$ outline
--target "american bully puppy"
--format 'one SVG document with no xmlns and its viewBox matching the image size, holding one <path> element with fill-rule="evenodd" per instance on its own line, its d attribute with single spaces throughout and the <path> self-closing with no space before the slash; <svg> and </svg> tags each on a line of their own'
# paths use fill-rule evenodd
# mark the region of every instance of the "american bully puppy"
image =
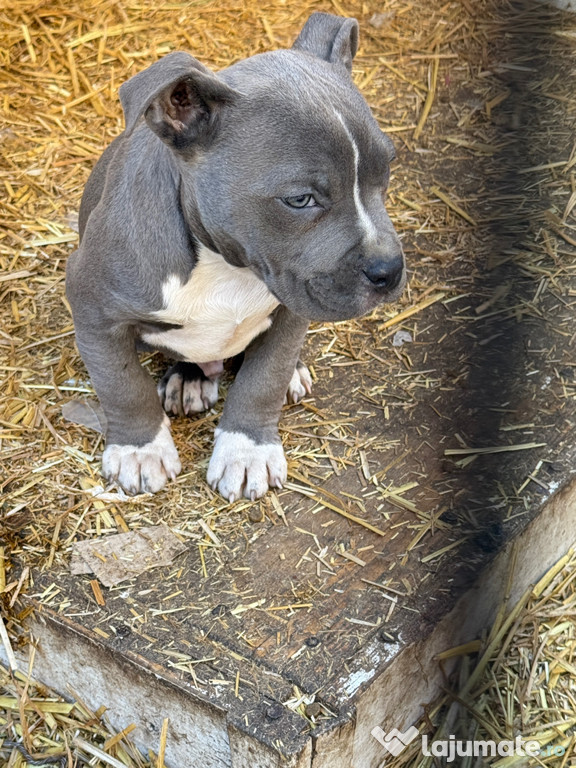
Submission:
<svg viewBox="0 0 576 768">
<path fill-rule="evenodd" d="M 214 74 L 186 52 L 171 53 L 127 81 L 120 89 L 126 129 L 105 151 L 89 178 L 80 207 L 80 247 L 69 257 L 66 292 L 73 311 L 78 346 L 107 419 L 106 445 L 102 459 L 103 476 L 131 493 L 158 491 L 182 470 L 166 413 L 195 412 L 215 405 L 223 361 L 244 351 L 244 360 L 227 397 L 207 475 L 208 483 L 231 501 L 243 495 L 254 500 L 286 480 L 286 463 L 278 432 L 279 415 L 286 396 L 297 402 L 310 388 L 310 376 L 298 356 L 310 321 L 342 320 L 367 313 L 381 302 L 397 300 L 406 281 L 402 248 L 383 203 L 394 149 L 349 76 L 358 41 L 357 21 L 314 12 L 290 49 L 256 55 Z M 179 361 L 165 376 L 159 390 L 139 362 L 137 347 L 143 344 Z"/>
</svg>

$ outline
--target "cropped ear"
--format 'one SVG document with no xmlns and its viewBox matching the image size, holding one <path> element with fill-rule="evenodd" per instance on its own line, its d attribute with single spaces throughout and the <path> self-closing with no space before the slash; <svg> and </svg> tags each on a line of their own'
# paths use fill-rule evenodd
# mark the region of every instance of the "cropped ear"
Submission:
<svg viewBox="0 0 576 768">
<path fill-rule="evenodd" d="M 309 18 L 292 47 L 297 50 L 301 50 L 334 64 L 343 64 L 350 73 L 352 67 L 352 62 L 358 48 L 358 22 L 352 18 L 345 18 L 321 12 L 315 12 Z"/>
<path fill-rule="evenodd" d="M 119 94 L 125 116 L 125 133 L 130 134 L 143 114 L 149 127 L 166 143 L 177 149 L 185 149 L 194 143 L 206 141 L 213 132 L 219 111 L 224 104 L 233 102 L 239 95 L 188 53 L 176 52 L 167 55 L 120 86 Z"/>
</svg>

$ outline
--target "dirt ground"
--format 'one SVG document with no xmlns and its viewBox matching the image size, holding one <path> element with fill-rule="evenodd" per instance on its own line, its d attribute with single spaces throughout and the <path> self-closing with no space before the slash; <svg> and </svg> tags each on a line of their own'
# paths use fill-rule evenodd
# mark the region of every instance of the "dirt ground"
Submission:
<svg viewBox="0 0 576 768">
<path fill-rule="evenodd" d="M 574 418 L 575 176 L 574 19 L 536 5 L 492 2 L 366 2 L 171 4 L 105 2 L 50 5 L 24 0 L 2 12 L 2 144 L 0 219 L 0 420 L 3 602 L 5 620 L 16 645 L 27 640 L 19 628 L 29 609 L 29 597 L 64 616 L 74 615 L 121 647 L 162 660 L 167 620 L 155 622 L 150 614 L 171 597 L 173 651 L 201 658 L 208 628 L 226 650 L 244 654 L 286 675 L 273 697 L 286 699 L 292 685 L 315 692 L 330 711 L 340 707 L 339 692 L 329 685 L 334 664 L 354 656 L 376 632 L 384 631 L 407 642 L 427 632 L 501 545 L 523 527 L 572 472 Z M 314 375 L 313 397 L 285 409 L 281 431 L 289 460 L 290 480 L 286 490 L 257 502 L 226 503 L 205 485 L 205 471 L 221 406 L 195 420 L 174 420 L 173 430 L 184 464 L 183 474 L 156 497 L 96 499 L 102 441 L 99 432 L 63 418 L 62 405 L 94 396 L 77 351 L 63 288 L 65 262 L 76 242 L 75 224 L 82 187 L 102 148 L 123 129 L 116 89 L 126 78 L 171 49 L 187 48 L 215 70 L 251 53 L 290 44 L 312 9 L 358 17 L 362 44 L 352 75 L 398 149 L 389 195 L 389 210 L 403 237 L 411 284 L 400 302 L 356 321 L 312 326 L 304 356 Z M 104 605 L 98 605 L 91 578 L 69 576 L 70 552 L 74 542 L 162 522 L 173 528 L 190 547 L 178 567 L 160 580 L 153 572 L 138 582 L 141 595 L 129 604 L 104 588 Z M 237 667 L 225 653 L 193 669 L 200 686 L 209 691 L 212 677 L 236 679 Z M 286 660 L 306 637 L 327 637 L 318 653 L 287 666 Z M 378 589 L 366 582 L 385 584 L 406 610 L 390 613 Z M 265 603 L 229 621 L 213 619 L 255 601 L 255 595 Z M 143 362 L 158 375 L 166 362 L 150 355 Z M 399 330 L 411 339 L 397 347 Z M 145 632 L 135 615 L 146 616 Z"/>
</svg>

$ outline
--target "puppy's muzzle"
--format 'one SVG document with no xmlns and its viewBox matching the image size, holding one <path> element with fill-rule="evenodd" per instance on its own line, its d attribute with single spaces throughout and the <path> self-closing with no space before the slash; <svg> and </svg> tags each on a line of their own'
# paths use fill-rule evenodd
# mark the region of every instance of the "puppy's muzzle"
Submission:
<svg viewBox="0 0 576 768">
<path fill-rule="evenodd" d="M 372 288 L 380 292 L 390 292 L 397 288 L 403 280 L 404 276 L 404 256 L 400 249 L 395 255 L 385 257 L 381 255 L 369 257 L 364 259 L 362 265 L 362 272 L 369 282 Z"/>
</svg>

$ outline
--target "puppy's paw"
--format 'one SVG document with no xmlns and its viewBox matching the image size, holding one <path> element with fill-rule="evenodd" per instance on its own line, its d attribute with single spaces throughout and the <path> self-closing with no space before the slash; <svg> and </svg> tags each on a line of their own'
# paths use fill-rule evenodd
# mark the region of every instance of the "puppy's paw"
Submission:
<svg viewBox="0 0 576 768">
<path fill-rule="evenodd" d="M 110 444 L 105 448 L 102 458 L 102 474 L 110 482 L 116 483 L 127 493 L 133 495 L 145 492 L 155 493 L 164 487 L 168 479 L 175 479 L 181 470 L 181 463 L 171 435 L 169 421 L 165 415 L 165 420 L 154 440 L 142 446 Z"/>
<path fill-rule="evenodd" d="M 296 404 L 302 400 L 307 394 L 310 395 L 312 390 L 312 378 L 307 366 L 300 361 L 298 361 L 290 382 L 284 402 Z"/>
<path fill-rule="evenodd" d="M 270 487 L 281 488 L 287 477 L 287 465 L 282 446 L 279 442 L 258 444 L 243 433 L 225 431 L 218 428 L 215 433 L 215 445 L 208 469 L 207 480 L 211 487 L 231 502 L 238 499 L 243 495 L 247 498 L 254 500 L 262 496 Z"/>
<path fill-rule="evenodd" d="M 168 414 L 179 415 L 188 415 L 208 410 L 214 406 L 218 399 L 218 378 L 207 378 L 199 366 L 191 363 L 179 362 L 170 368 L 159 383 L 158 388 L 159 395 L 163 408 Z"/>
</svg>

